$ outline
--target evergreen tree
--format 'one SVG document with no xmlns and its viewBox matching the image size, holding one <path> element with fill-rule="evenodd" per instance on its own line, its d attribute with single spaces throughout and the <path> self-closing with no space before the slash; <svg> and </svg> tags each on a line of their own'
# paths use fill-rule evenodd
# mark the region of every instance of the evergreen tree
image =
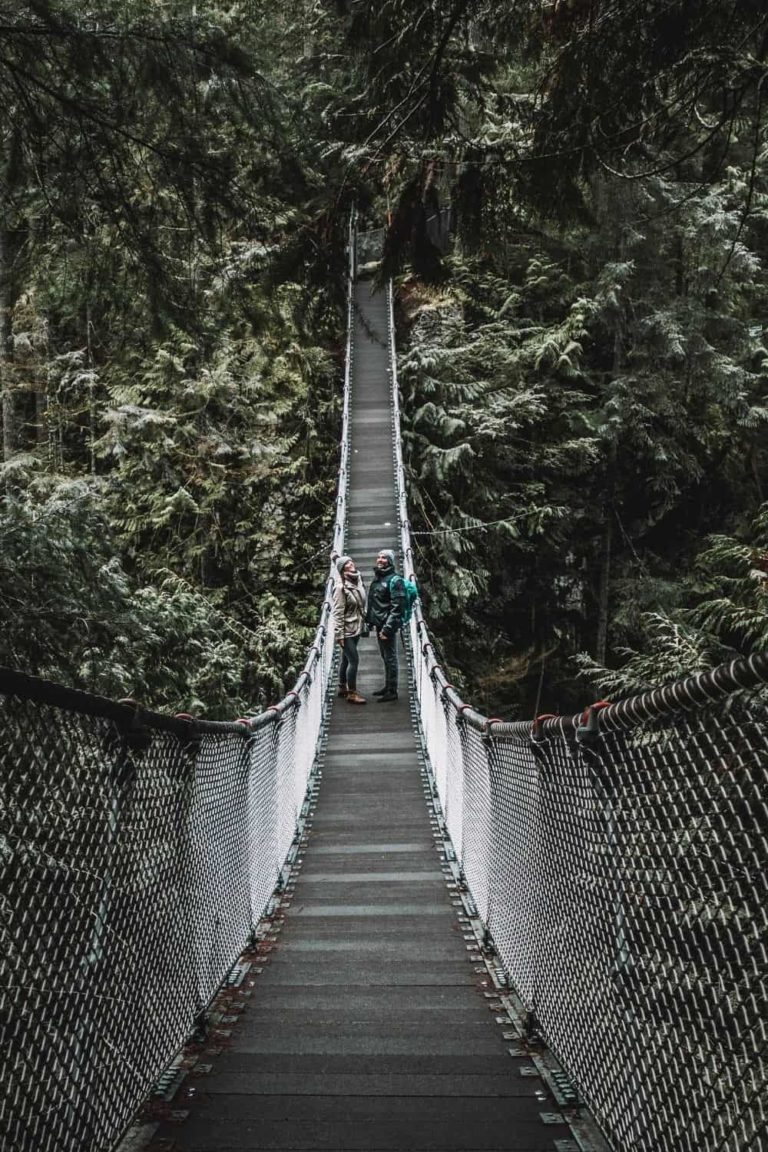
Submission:
<svg viewBox="0 0 768 1152">
<path fill-rule="evenodd" d="M 765 454 L 765 355 L 763 334 L 766 162 L 761 83 L 767 44 L 764 14 L 757 4 L 650 4 L 641 14 L 607 3 L 413 5 L 404 0 L 380 10 L 366 3 L 338 5 L 353 53 L 340 125 L 349 162 L 383 180 L 390 223 L 382 275 L 400 270 L 406 352 L 401 367 L 411 429 L 412 502 L 433 619 L 455 679 L 483 698 L 491 712 L 530 714 L 546 660 L 544 690 L 549 706 L 574 706 L 585 688 L 573 686 L 573 655 L 586 649 L 599 666 L 622 661 L 622 649 L 640 639 L 643 609 L 670 610 L 687 597 L 685 574 L 708 531 L 738 524 L 763 499 Z M 430 225 L 449 205 L 455 242 L 449 259 Z M 458 613 L 478 652 L 477 670 L 467 669 L 466 644 L 453 648 Z"/>
<path fill-rule="evenodd" d="M 303 117 L 314 113 L 290 79 L 292 5 L 274 15 L 252 5 L 113 3 L 103 0 L 84 7 L 69 0 L 39 0 L 5 10 L 0 77 L 6 235 L 0 248 L 0 313 L 6 506 L 0 520 L 0 534 L 21 567 L 34 554 L 26 597 L 16 596 L 8 566 L 0 589 L 7 645 L 0 658 L 34 671 L 119 695 L 138 695 L 146 705 L 183 706 L 229 716 L 283 692 L 297 671 L 316 621 L 324 564 L 318 562 L 332 516 L 339 404 L 343 253 L 333 239 L 346 224 L 317 166 L 323 143 Z M 25 652 L 24 638 L 44 596 L 47 571 L 61 628 L 42 629 Z M 109 571 L 121 587 L 114 601 L 87 588 Z M 43 548 L 37 529 L 55 521 L 59 538 Z M 188 653 L 194 620 L 194 660 Z"/>
</svg>

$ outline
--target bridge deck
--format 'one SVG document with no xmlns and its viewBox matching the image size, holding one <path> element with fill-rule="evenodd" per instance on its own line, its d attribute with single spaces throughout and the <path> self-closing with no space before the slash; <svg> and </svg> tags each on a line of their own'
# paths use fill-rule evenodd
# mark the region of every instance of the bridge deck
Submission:
<svg viewBox="0 0 768 1152">
<path fill-rule="evenodd" d="M 520 1075 L 521 1060 L 513 1058 L 485 998 L 487 975 L 471 963 L 433 839 L 410 719 L 405 671 L 401 665 L 400 701 L 356 707 L 335 702 L 320 795 L 296 889 L 275 949 L 256 984 L 250 1006 L 233 1029 L 230 1045 L 214 1059 L 211 1073 L 200 1078 L 188 1120 L 160 1127 L 151 1146 L 159 1152 L 254 1152 L 258 1149 L 389 1150 L 553 1150 L 571 1134 L 563 1124 L 544 1125 L 540 1113 L 554 1110 L 551 1101 L 540 1099 L 541 1081 Z M 397 543 L 387 366 L 385 300 L 363 283 L 357 286 L 358 317 L 353 400 L 351 481 L 348 548 L 368 578 L 376 550 Z M 367 695 L 383 683 L 376 640 L 361 641 L 360 690 Z"/>
</svg>

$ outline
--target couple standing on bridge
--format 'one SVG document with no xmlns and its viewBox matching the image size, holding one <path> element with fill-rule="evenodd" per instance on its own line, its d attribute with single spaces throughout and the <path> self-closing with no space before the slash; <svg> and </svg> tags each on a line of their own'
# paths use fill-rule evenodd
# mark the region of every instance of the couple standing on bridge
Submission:
<svg viewBox="0 0 768 1152">
<path fill-rule="evenodd" d="M 406 589 L 404 579 L 396 573 L 394 551 L 382 548 L 377 554 L 372 583 L 368 592 L 352 557 L 332 555 L 340 578 L 334 592 L 333 607 L 336 640 L 342 650 L 338 695 L 352 704 L 366 704 L 366 699 L 357 690 L 357 675 L 359 660 L 358 641 L 361 636 L 368 635 L 371 628 L 375 630 L 384 667 L 385 685 L 372 694 L 381 702 L 397 701 L 398 697 L 398 671 L 397 636 L 403 624 L 406 604 Z"/>
</svg>

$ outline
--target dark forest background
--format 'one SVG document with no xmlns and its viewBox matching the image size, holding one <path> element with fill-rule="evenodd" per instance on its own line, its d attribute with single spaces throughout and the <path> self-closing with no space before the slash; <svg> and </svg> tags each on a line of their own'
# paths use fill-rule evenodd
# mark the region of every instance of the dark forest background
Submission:
<svg viewBox="0 0 768 1152">
<path fill-rule="evenodd" d="M 768 500 L 768 149 L 768 14 L 762 1 L 455 0 L 288 0 L 272 6 L 249 0 L 0 0 L 0 367 L 3 439 L 0 472 L 0 662 L 153 707 L 233 717 L 281 695 L 303 662 L 327 569 L 340 424 L 347 214 L 356 202 L 367 225 L 389 224 L 379 277 L 396 277 L 411 511 L 426 611 L 456 686 L 484 712 L 513 717 L 629 691 L 766 646 Z"/>
</svg>

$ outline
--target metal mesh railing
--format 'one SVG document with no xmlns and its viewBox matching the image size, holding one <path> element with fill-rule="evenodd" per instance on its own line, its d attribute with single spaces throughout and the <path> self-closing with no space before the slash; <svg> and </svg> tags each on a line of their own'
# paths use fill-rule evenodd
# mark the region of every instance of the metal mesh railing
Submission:
<svg viewBox="0 0 768 1152">
<path fill-rule="evenodd" d="M 745 1152 L 768 1145 L 768 880 L 768 713 L 760 687 L 768 678 L 768 657 L 756 657 L 581 716 L 518 725 L 489 720 L 464 704 L 445 679 L 418 606 L 408 633 L 420 721 L 450 835 L 481 915 L 528 1014 L 570 1073 L 618 1152 Z M 332 667 L 330 575 L 320 623 L 302 675 L 284 701 L 252 721 L 221 725 L 161 716 L 0 671 L 0 1060 L 0 1152 L 101 1152 L 110 1148 L 215 993 L 268 903 L 295 835 L 322 725 Z M 348 468 L 349 374 L 353 353 L 350 292 L 344 417 L 334 549 L 343 554 Z M 408 525 L 391 325 L 396 476 L 406 575 L 415 575 Z"/>
<path fill-rule="evenodd" d="M 570 1074 L 617 1152 L 745 1152 L 768 1147 L 768 710 L 762 688 L 768 677 L 768 656 L 759 656 L 580 716 L 513 725 L 487 719 L 463 703 L 438 664 L 419 606 L 409 626 L 413 676 L 423 736 L 448 829 L 475 903 L 529 1018 Z M 406 576 L 416 577 L 408 523 L 399 417 L 390 287 L 390 342 L 401 546 Z"/>
<path fill-rule="evenodd" d="M 0 926 L 0 1024 L 2 1028 L 0 1142 L 3 1152 L 109 1150 L 164 1067 L 177 1052 L 239 955 L 273 890 L 292 841 L 317 739 L 307 723 L 328 685 L 330 648 L 321 639 L 292 696 L 251 723 L 213 724 L 157 716 L 5 672 L 0 673 L 0 710 L 4 739 L 0 754 L 0 871 L 2 899 Z"/>
<path fill-rule="evenodd" d="M 293 842 L 324 721 L 333 656 L 330 573 L 315 639 L 295 687 L 281 702 L 253 720 L 219 724 L 161 716 L 0 669 L 0 1079 L 0 1151 L 5 1152 L 104 1152 L 112 1148 L 154 1083 L 180 1049 L 238 957 L 267 906 Z M 351 232 L 347 363 L 334 548 L 343 553 L 346 514 L 354 246 Z"/>
</svg>

